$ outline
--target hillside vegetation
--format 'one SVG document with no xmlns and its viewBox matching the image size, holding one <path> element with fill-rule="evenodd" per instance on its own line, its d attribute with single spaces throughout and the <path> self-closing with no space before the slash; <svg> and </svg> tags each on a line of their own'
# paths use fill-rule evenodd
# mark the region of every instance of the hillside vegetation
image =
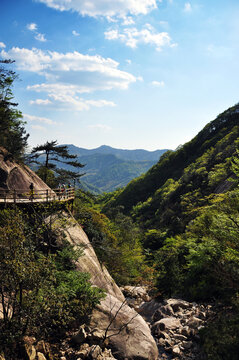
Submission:
<svg viewBox="0 0 239 360">
<path fill-rule="evenodd" d="M 167 208 L 172 204 L 174 208 L 176 199 L 180 212 L 184 211 L 188 199 L 179 200 L 181 196 L 188 194 L 189 198 L 195 202 L 198 198 L 220 191 L 217 187 L 230 175 L 230 158 L 234 154 L 238 143 L 237 139 L 239 130 L 239 106 L 237 105 L 219 115 L 216 119 L 205 126 L 203 130 L 199 132 L 197 136 L 176 151 L 168 151 L 161 156 L 159 162 L 155 165 L 145 174 L 129 183 L 123 191 L 114 198 L 112 198 L 110 203 L 105 205 L 105 210 L 118 206 L 122 206 L 125 213 L 136 212 L 138 216 L 142 216 L 144 222 L 149 216 L 155 224 L 158 222 L 156 212 L 160 213 L 160 217 L 162 217 L 162 211 L 157 210 L 162 207 L 162 199 L 166 200 L 165 196 L 167 192 Z M 199 189 L 200 194 L 197 194 L 197 189 Z"/>
<path fill-rule="evenodd" d="M 177 296 L 196 301 L 211 301 L 219 307 L 211 323 L 202 332 L 201 336 L 207 360 L 238 359 L 239 343 L 238 321 L 239 315 L 239 275 L 239 188 L 239 103 L 224 112 L 202 129 L 197 136 L 176 151 L 169 151 L 162 156 L 157 164 L 152 167 L 146 174 L 134 180 L 122 190 L 105 196 L 102 200 L 103 211 L 110 216 L 118 209 L 132 218 L 141 229 L 142 233 L 142 242 L 147 263 L 155 272 L 156 286 L 158 293 L 165 297 Z"/>
</svg>

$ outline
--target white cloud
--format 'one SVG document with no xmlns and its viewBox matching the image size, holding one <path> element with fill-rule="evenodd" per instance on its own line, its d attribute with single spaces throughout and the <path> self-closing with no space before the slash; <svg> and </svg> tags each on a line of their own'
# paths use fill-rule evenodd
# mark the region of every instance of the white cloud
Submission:
<svg viewBox="0 0 239 360">
<path fill-rule="evenodd" d="M 48 118 L 36 116 L 27 114 L 23 114 L 23 116 L 26 121 L 35 122 L 46 123 L 44 124 L 53 125 L 57 123 L 52 120 Z"/>
<path fill-rule="evenodd" d="M 76 32 L 78 31 L 73 30 L 72 33 L 74 36 L 80 36 L 80 33 Z"/>
<path fill-rule="evenodd" d="M 112 130 L 112 128 L 106 125 L 102 124 L 98 124 L 94 125 L 89 125 L 88 128 L 95 130 L 101 130 L 105 132 L 107 132 L 111 130 Z"/>
<path fill-rule="evenodd" d="M 72 111 L 77 111 L 88 110 L 92 107 L 115 106 L 115 103 L 105 100 L 101 100 L 83 99 L 79 97 L 79 94 L 115 89 L 127 89 L 130 84 L 140 80 L 128 72 L 119 70 L 119 63 L 110 58 L 104 58 L 98 55 L 84 55 L 76 51 L 71 53 L 62 53 L 49 51 L 45 51 L 35 48 L 31 49 L 19 48 L 15 47 L 8 51 L 2 50 L 0 53 L 4 59 L 15 58 L 17 70 L 21 70 L 36 73 L 46 79 L 41 83 L 37 83 L 27 87 L 28 90 L 40 93 L 47 93 L 47 99 L 37 99 L 30 102 L 33 105 L 51 106 L 57 110 Z"/>
<path fill-rule="evenodd" d="M 152 81 L 151 84 L 152 86 L 157 87 L 164 87 L 165 84 L 164 81 Z"/>
<path fill-rule="evenodd" d="M 122 25 L 127 26 L 135 24 L 135 22 L 131 16 L 125 16 L 121 19 L 123 19 L 122 24 Z"/>
<path fill-rule="evenodd" d="M 60 110 L 80 111 L 84 111 L 88 110 L 92 107 L 101 107 L 108 106 L 112 107 L 117 105 L 116 104 L 110 101 L 104 100 L 86 100 L 75 95 L 73 96 L 68 94 L 62 93 L 51 93 L 53 94 L 49 94 L 50 98 L 54 101 L 57 106 L 57 109 Z"/>
<path fill-rule="evenodd" d="M 38 33 L 37 33 L 35 37 L 35 39 L 41 42 L 46 42 L 47 41 L 44 34 Z"/>
<path fill-rule="evenodd" d="M 75 11 L 84 16 L 85 15 L 93 17 L 101 16 L 110 17 L 119 16 L 123 16 L 127 14 L 137 15 L 144 14 L 144 15 L 157 8 L 157 0 L 113 0 L 115 1 L 107 0 L 45 0 L 37 0 L 43 3 L 50 7 L 60 11 Z"/>
<path fill-rule="evenodd" d="M 2 42 L 0 42 L 0 48 L 5 48 L 7 46 Z"/>
<path fill-rule="evenodd" d="M 31 24 L 27 24 L 27 26 L 26 26 L 28 30 L 32 31 L 36 31 L 37 29 L 37 24 L 35 23 L 29 23 Z"/>
<path fill-rule="evenodd" d="M 119 63 L 110 58 L 104 58 L 98 55 L 84 55 L 76 51 L 71 53 L 61 53 L 49 51 L 44 51 L 36 48 L 28 49 L 15 47 L 7 52 L 3 49 L 0 53 L 3 58 L 15 58 L 17 69 L 36 73 L 42 75 L 46 78 L 47 82 L 42 84 L 37 84 L 31 87 L 38 92 L 43 91 L 50 92 L 63 91 L 73 93 L 77 93 L 92 92 L 96 90 L 109 90 L 114 88 L 127 89 L 130 84 L 137 81 L 136 77 L 129 73 L 118 69 Z"/>
<path fill-rule="evenodd" d="M 132 48 L 136 48 L 140 43 L 145 44 L 154 45 L 157 51 L 161 51 L 163 47 L 170 46 L 168 47 L 173 47 L 177 44 L 172 43 L 171 38 L 167 32 L 163 32 L 157 33 L 150 24 L 146 24 L 146 25 L 141 31 L 134 27 L 132 28 L 125 28 L 121 32 L 117 29 L 113 29 L 105 32 L 105 38 L 109 40 L 119 40 L 127 46 Z"/>
<path fill-rule="evenodd" d="M 130 59 L 126 59 L 126 61 L 130 66 L 132 63 L 132 61 Z"/>
<path fill-rule="evenodd" d="M 32 100 L 31 99 L 30 104 L 43 105 L 48 105 L 53 103 L 48 99 L 35 99 L 37 100 Z"/>
<path fill-rule="evenodd" d="M 185 2 L 184 8 L 184 12 L 191 12 L 192 11 L 192 7 L 190 3 L 188 1 L 186 4 Z"/>
</svg>

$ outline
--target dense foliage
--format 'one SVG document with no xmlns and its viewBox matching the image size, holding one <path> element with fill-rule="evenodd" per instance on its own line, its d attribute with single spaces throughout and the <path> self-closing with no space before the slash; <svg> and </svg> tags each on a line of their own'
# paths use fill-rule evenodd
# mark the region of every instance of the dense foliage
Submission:
<svg viewBox="0 0 239 360">
<path fill-rule="evenodd" d="M 30 162 L 38 164 L 39 166 L 37 173 L 49 186 L 55 185 L 60 182 L 72 182 L 74 183 L 76 179 L 79 179 L 82 175 L 75 171 L 70 170 L 66 170 L 56 165 L 60 163 L 70 166 L 71 170 L 72 168 L 79 169 L 85 166 L 76 160 L 76 155 L 69 154 L 67 146 L 62 145 L 58 145 L 57 141 L 47 141 L 45 144 L 37 146 L 33 148 L 29 157 Z M 55 174 L 59 174 L 56 178 Z M 41 161 L 38 159 L 41 158 Z"/>
<path fill-rule="evenodd" d="M 158 190 L 170 179 L 176 184 L 180 180 L 181 187 L 178 191 L 182 194 L 174 194 L 177 197 L 188 192 L 196 191 L 198 188 L 203 189 L 209 194 L 216 189 L 216 183 L 220 183 L 220 163 L 226 162 L 226 160 L 235 150 L 236 143 L 234 141 L 238 138 L 239 128 L 238 122 L 239 120 L 239 106 L 235 105 L 217 117 L 217 119 L 211 122 L 194 138 L 189 142 L 175 151 L 169 151 L 163 154 L 158 163 L 151 168 L 147 173 L 129 183 L 121 194 L 108 206 L 106 205 L 104 211 L 107 211 L 109 207 L 124 206 L 124 213 L 130 213 L 134 206 L 145 202 L 156 195 Z M 209 171 L 213 171 L 217 177 L 211 178 L 210 187 L 203 183 L 204 178 Z M 194 187 L 191 190 L 190 186 Z"/>
<path fill-rule="evenodd" d="M 169 151 L 162 156 L 159 162 L 144 175 L 132 181 L 125 189 L 105 196 L 102 200 L 103 211 L 110 217 L 114 208 L 120 207 L 122 211 L 133 219 L 140 227 L 143 234 L 142 239 L 147 264 L 156 268 L 156 283 L 157 289 L 164 297 L 177 296 L 191 300 L 220 303 L 220 311 L 224 311 L 228 316 L 224 317 L 218 312 L 202 333 L 202 341 L 207 359 L 238 359 L 239 332 L 237 322 L 239 311 L 238 301 L 239 287 L 239 187 L 239 103 L 220 115 L 210 123 L 191 141 L 173 152 Z"/>
<path fill-rule="evenodd" d="M 30 214 L 16 210 L 1 210 L 0 215 L 0 295 L 2 319 L 0 321 L 0 351 L 3 351 L 8 359 L 20 356 L 21 343 L 24 335 L 34 335 L 42 339 L 50 339 L 57 334 L 59 340 L 73 324 L 79 326 L 103 296 L 103 292 L 99 289 L 91 286 L 88 274 L 76 271 L 75 262 L 81 254 L 81 249 L 77 250 L 56 235 L 49 219 L 55 213 L 55 209 L 42 207 L 38 209 L 32 209 Z"/>
<path fill-rule="evenodd" d="M 99 207 L 93 197 L 79 190 L 75 204 L 74 215 L 81 225 L 88 236 L 96 252 L 99 259 L 108 269 L 118 285 L 135 284 L 142 282 L 151 282 L 152 278 L 152 271 L 144 262 L 144 258 L 142 244 L 142 234 L 138 226 L 134 224 L 131 218 L 122 214 L 119 209 L 114 209 L 111 215 L 111 220 L 99 211 Z"/>
</svg>

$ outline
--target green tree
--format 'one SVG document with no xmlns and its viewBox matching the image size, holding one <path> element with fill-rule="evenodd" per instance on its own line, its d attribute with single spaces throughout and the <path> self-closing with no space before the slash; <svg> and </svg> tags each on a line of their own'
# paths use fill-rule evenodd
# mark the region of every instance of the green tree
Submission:
<svg viewBox="0 0 239 360">
<path fill-rule="evenodd" d="M 14 158 L 18 160 L 23 158 L 24 152 L 26 148 L 27 144 L 28 135 L 24 127 L 24 122 L 22 119 L 22 113 L 18 110 L 16 108 L 18 104 L 13 101 L 13 95 L 12 88 L 14 81 L 18 78 L 15 72 L 11 70 L 5 68 L 5 66 L 14 63 L 10 60 L 0 60 L 0 145 L 7 149 Z"/>
<path fill-rule="evenodd" d="M 44 182 L 48 182 L 47 181 L 48 170 L 52 170 L 57 173 L 62 174 L 63 171 L 66 179 L 66 175 L 71 176 L 73 180 L 83 175 L 76 172 L 64 170 L 57 167 L 56 163 L 66 164 L 71 166 L 75 168 L 81 168 L 85 166 L 76 160 L 77 155 L 73 155 L 68 152 L 67 146 L 62 145 L 62 146 L 58 145 L 57 141 L 48 142 L 48 140 L 45 144 L 34 147 L 31 152 L 30 161 L 36 163 L 40 165 L 42 178 Z M 39 158 L 43 159 L 44 157 L 43 163 L 37 160 Z"/>
<path fill-rule="evenodd" d="M 25 334 L 30 334 L 45 340 L 55 335 L 62 336 L 75 324 L 79 326 L 84 318 L 89 315 L 94 306 L 99 302 L 103 295 L 103 291 L 90 285 L 89 275 L 76 270 L 75 262 L 79 257 L 79 252 L 74 250 L 72 246 L 62 239 L 59 245 L 48 242 L 45 222 L 40 226 L 41 215 L 31 213 L 30 217 L 26 214 L 16 210 L 4 210 L 0 212 L 0 301 L 1 307 L 0 330 L 1 334 L 0 341 L 0 351 L 4 352 L 7 359 L 18 359 L 20 345 Z M 38 223 L 37 234 L 35 230 L 35 223 Z M 44 243 L 44 248 L 38 245 Z"/>
</svg>

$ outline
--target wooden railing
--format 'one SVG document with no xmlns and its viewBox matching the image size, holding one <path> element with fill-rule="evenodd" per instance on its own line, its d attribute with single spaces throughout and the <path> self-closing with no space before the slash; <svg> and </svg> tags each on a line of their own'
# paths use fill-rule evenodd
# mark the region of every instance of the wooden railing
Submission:
<svg viewBox="0 0 239 360">
<path fill-rule="evenodd" d="M 75 188 L 69 187 L 70 188 L 60 189 L 33 190 L 27 189 L 0 190 L 0 203 L 19 203 L 40 202 L 63 201 L 74 199 L 75 195 Z"/>
</svg>

